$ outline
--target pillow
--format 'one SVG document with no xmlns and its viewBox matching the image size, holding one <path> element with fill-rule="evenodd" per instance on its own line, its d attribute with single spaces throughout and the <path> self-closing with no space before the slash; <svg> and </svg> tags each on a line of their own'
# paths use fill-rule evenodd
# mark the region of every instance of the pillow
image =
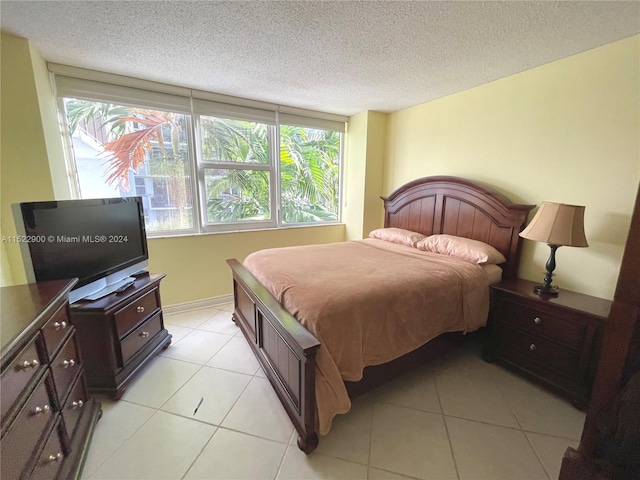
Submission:
<svg viewBox="0 0 640 480">
<path fill-rule="evenodd" d="M 425 238 L 425 236 L 419 233 L 399 228 L 392 227 L 388 228 L 381 228 L 371 231 L 369 235 L 370 238 L 375 238 L 389 242 L 402 244 L 415 247 L 417 242 Z"/>
<path fill-rule="evenodd" d="M 490 264 L 498 264 L 503 263 L 507 260 L 502 254 L 493 247 L 483 242 L 466 238 L 443 234 L 428 236 L 417 243 L 416 247 L 421 250 L 447 255 L 453 256 L 469 262 L 481 264 L 485 263 Z"/>
</svg>

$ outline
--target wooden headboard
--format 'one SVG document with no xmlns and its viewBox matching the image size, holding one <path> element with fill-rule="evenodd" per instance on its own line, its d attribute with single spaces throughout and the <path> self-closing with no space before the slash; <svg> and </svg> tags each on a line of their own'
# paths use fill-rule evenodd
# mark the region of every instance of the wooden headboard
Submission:
<svg viewBox="0 0 640 480">
<path fill-rule="evenodd" d="M 503 254 L 507 260 L 502 266 L 504 279 L 517 277 L 520 252 L 520 238 L 518 234 L 524 228 L 528 214 L 535 205 L 515 204 L 502 195 L 467 179 L 449 176 L 434 176 L 417 179 L 404 185 L 383 199 L 385 208 L 385 227 L 394 227 L 406 229 L 427 235 L 438 234 L 449 234 L 481 241 L 491 245 Z"/>
</svg>

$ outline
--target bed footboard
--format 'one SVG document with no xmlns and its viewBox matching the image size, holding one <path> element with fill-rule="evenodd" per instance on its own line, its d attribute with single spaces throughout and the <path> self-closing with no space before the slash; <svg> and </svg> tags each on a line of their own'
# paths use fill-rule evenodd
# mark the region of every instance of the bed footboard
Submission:
<svg viewBox="0 0 640 480">
<path fill-rule="evenodd" d="M 316 365 L 315 356 L 320 343 L 316 338 L 282 307 L 266 288 L 236 259 L 226 260 L 233 272 L 234 299 L 233 321 L 239 326 L 268 378 L 298 433 L 298 447 L 307 454 L 314 450 L 318 444 L 318 437 L 316 427 L 315 380 Z"/>
</svg>

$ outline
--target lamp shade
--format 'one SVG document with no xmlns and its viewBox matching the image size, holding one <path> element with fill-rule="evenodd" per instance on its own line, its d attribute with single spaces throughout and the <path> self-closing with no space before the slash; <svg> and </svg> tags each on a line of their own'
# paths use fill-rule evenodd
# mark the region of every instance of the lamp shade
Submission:
<svg viewBox="0 0 640 480">
<path fill-rule="evenodd" d="M 549 202 L 543 202 L 538 211 L 527 227 L 520 234 L 521 237 L 532 240 L 558 246 L 589 247 L 584 232 L 584 216 L 585 206 L 580 206 Z"/>
</svg>

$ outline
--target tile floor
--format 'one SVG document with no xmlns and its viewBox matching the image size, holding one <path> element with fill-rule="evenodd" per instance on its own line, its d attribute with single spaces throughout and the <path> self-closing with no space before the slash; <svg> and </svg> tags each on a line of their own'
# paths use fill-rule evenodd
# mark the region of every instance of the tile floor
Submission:
<svg viewBox="0 0 640 480">
<path fill-rule="evenodd" d="M 499 366 L 481 361 L 477 340 L 428 366 L 418 369 L 355 400 L 351 412 L 335 419 L 330 434 L 320 438 L 319 448 L 308 457 L 298 450 L 293 428 L 238 328 L 231 321 L 231 305 L 164 316 L 166 327 L 173 336 L 173 344 L 153 360 L 130 385 L 120 401 L 103 400 L 103 417 L 98 423 L 83 473 L 83 479 L 323 479 L 506 479 L 557 479 L 562 455 L 567 446 L 577 446 L 585 415 L 563 400 Z"/>
</svg>

